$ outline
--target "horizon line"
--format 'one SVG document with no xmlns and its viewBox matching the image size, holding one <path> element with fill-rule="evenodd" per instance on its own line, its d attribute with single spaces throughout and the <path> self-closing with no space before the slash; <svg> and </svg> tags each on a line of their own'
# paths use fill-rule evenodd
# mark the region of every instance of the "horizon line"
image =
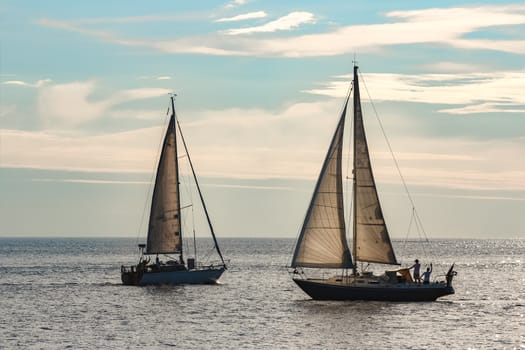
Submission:
<svg viewBox="0 0 525 350">
<path fill-rule="evenodd" d="M 0 235 L 0 239 L 74 239 L 136 239 L 136 237 L 130 236 L 84 236 L 86 235 L 78 236 L 65 236 L 56 235 L 52 236 L 42 235 L 31 235 L 9 236 L 4 236 Z M 447 240 L 508 240 L 519 239 L 517 240 L 525 239 L 525 233 L 521 234 L 514 234 L 513 237 L 464 237 L 466 236 L 458 237 L 436 237 L 425 239 L 415 239 L 391 238 L 392 241 L 415 242 L 420 242 L 424 243 L 425 241 L 440 240 L 446 239 Z M 219 235 L 218 239 L 295 239 L 298 237 L 284 236 L 234 236 L 220 237 Z M 211 237 L 203 236 L 197 236 L 196 238 L 200 238 L 211 239 Z M 353 240 L 349 239 L 350 243 Z"/>
</svg>

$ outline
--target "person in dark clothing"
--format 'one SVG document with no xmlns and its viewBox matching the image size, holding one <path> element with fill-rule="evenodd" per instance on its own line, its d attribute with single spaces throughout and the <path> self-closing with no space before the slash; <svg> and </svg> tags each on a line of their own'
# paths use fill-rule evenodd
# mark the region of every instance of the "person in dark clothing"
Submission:
<svg viewBox="0 0 525 350">
<path fill-rule="evenodd" d="M 419 283 L 421 283 L 420 270 L 420 264 L 418 259 L 415 259 L 415 263 L 408 269 L 412 269 L 413 267 L 414 271 L 413 274 L 414 282 Z"/>
</svg>

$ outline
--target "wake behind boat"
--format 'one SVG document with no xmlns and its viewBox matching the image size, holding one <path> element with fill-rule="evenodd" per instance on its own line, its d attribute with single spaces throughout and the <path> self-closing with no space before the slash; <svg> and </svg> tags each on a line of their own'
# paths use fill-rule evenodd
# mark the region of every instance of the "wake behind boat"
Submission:
<svg viewBox="0 0 525 350">
<path fill-rule="evenodd" d="M 376 276 L 370 271 L 357 271 L 357 263 L 361 262 L 398 265 L 383 214 L 373 174 L 363 121 L 360 98 L 358 75 L 358 67 L 354 65 L 353 94 L 353 203 L 352 209 L 353 233 L 353 252 L 351 253 L 347 243 L 344 213 L 342 171 L 342 151 L 345 121 L 350 94 L 346 97 L 343 110 L 324 161 L 295 249 L 291 265 L 294 270 L 293 281 L 306 293 L 314 299 L 325 300 L 370 300 L 393 301 L 433 301 L 440 297 L 455 293 L 451 283 L 455 274 L 454 265 L 449 268 L 444 281 L 436 281 L 426 284 L 414 283 L 407 269 L 386 271 L 384 275 Z M 303 268 L 330 269 L 341 269 L 338 275 L 328 278 L 307 278 Z"/>
<path fill-rule="evenodd" d="M 196 175 L 186 145 L 180 126 L 177 120 L 174 105 L 174 97 L 171 95 L 171 116 L 164 140 L 158 165 L 150 212 L 147 240 L 147 244 L 139 244 L 140 256 L 138 264 L 129 267 L 121 266 L 121 275 L 122 283 L 126 285 L 162 285 L 185 284 L 215 284 L 226 269 L 226 264 L 221 253 Z M 196 243 L 194 236 L 195 257 L 184 260 L 182 239 L 183 235 L 182 228 L 181 207 L 179 165 L 179 156 L 177 150 L 177 130 L 178 130 L 199 196 L 214 243 L 214 248 L 220 258 L 220 263 L 213 265 L 203 265 L 198 263 L 195 258 L 197 254 Z M 161 257 L 168 259 L 162 262 Z"/>
</svg>

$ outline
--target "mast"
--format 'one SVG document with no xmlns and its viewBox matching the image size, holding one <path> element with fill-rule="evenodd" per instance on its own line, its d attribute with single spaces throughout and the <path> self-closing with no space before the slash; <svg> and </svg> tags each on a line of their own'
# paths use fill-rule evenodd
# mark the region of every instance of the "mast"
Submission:
<svg viewBox="0 0 525 350">
<path fill-rule="evenodd" d="M 360 102 L 357 100 L 359 97 L 359 88 L 357 78 L 357 72 L 358 68 L 354 59 L 354 70 L 353 87 L 354 91 L 353 100 L 353 123 L 354 127 L 353 148 L 353 169 L 352 173 L 353 183 L 353 244 L 353 251 L 352 251 L 354 259 L 353 264 L 353 272 L 354 278 L 357 277 L 357 245 L 356 241 L 357 237 L 357 227 L 356 223 L 357 213 L 357 207 L 356 203 L 357 199 L 356 167 L 357 169 L 356 156 L 356 139 L 355 135 L 356 115 L 356 104 Z"/>
<path fill-rule="evenodd" d="M 177 137 L 176 126 L 177 122 L 175 109 L 174 104 L 174 99 L 177 94 L 172 94 L 170 95 L 172 110 L 172 116 L 175 122 L 173 126 L 174 130 L 173 131 L 174 136 L 175 162 L 176 181 L 177 203 L 177 212 L 179 216 L 180 221 L 181 210 L 180 201 L 180 192 L 179 169 L 178 160 L 177 141 Z M 183 238 L 182 231 L 182 225 L 178 225 L 180 226 L 179 235 L 181 244 L 180 245 L 180 261 L 183 262 L 183 246 L 182 242 Z"/>
<path fill-rule="evenodd" d="M 188 160 L 194 179 L 198 192 L 204 211 L 211 233 L 213 240 L 214 240 L 215 248 L 224 266 L 226 266 L 225 262 L 219 247 L 214 231 L 208 211 L 203 197 L 197 177 L 191 159 L 180 125 L 177 120 L 177 125 L 181 138 Z M 195 233 L 194 235 L 194 241 L 195 239 Z M 196 257 L 196 250 L 195 255 Z"/>
</svg>

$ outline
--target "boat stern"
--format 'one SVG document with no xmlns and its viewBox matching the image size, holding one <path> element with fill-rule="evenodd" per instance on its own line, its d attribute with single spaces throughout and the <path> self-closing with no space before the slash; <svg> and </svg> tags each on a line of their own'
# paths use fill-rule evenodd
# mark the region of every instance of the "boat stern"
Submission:
<svg viewBox="0 0 525 350">
<path fill-rule="evenodd" d="M 140 282 L 142 278 L 142 272 L 135 269 L 135 266 L 131 266 L 128 270 L 123 264 L 121 267 L 121 279 L 123 284 L 126 285 L 131 285 L 136 286 L 140 285 Z"/>
<path fill-rule="evenodd" d="M 452 286 L 452 282 L 455 275 L 456 277 L 457 273 L 454 269 L 454 267 L 455 263 L 453 263 L 449 269 L 446 275 L 446 279 L 447 287 L 451 287 L 450 288 L 452 291 L 453 292 L 449 294 L 454 294 L 454 290 Z"/>
</svg>

